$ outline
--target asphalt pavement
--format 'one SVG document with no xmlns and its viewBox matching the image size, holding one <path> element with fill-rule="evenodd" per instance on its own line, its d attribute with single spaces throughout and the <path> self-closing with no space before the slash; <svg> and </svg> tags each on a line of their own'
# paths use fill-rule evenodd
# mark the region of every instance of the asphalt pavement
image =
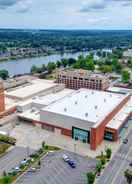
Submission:
<svg viewBox="0 0 132 184">
<path fill-rule="evenodd" d="M 20 178 L 16 183 L 17 184 L 85 184 L 86 182 L 86 173 L 94 169 L 96 165 L 96 161 L 95 159 L 91 159 L 84 157 L 81 156 L 74 153 L 69 152 L 65 151 L 60 151 L 58 152 L 50 153 L 45 157 L 41 160 L 41 168 L 35 172 L 29 172 L 25 173 L 25 175 L 21 177 Z M 62 158 L 62 156 L 64 153 L 68 155 L 70 158 L 76 162 L 76 168 L 71 168 Z"/>
<path fill-rule="evenodd" d="M 119 149 L 110 162 L 106 168 L 103 173 L 99 178 L 97 181 L 97 184 L 127 184 L 127 183 L 124 176 L 124 171 L 129 168 L 130 169 L 132 170 L 132 166 L 131 168 L 130 164 L 132 161 L 132 129 L 127 136 L 128 142 L 127 144 L 122 143 L 122 144 Z"/>
<path fill-rule="evenodd" d="M 19 165 L 20 162 L 25 158 L 27 158 L 27 156 L 30 152 L 30 154 L 34 151 L 32 150 L 27 149 L 29 150 L 26 149 L 28 148 L 20 147 L 15 147 L 10 150 L 10 151 L 0 158 L 0 175 L 4 174 L 3 173 L 3 171 L 9 172 L 11 169 Z"/>
</svg>

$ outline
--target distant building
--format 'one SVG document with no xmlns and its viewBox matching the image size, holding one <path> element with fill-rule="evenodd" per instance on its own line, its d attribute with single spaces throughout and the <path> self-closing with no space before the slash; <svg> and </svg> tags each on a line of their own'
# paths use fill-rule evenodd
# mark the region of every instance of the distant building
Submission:
<svg viewBox="0 0 132 184">
<path fill-rule="evenodd" d="M 109 86 L 109 78 L 104 75 L 100 74 L 90 73 L 89 71 L 85 70 L 80 70 L 69 69 L 65 70 L 58 70 L 56 78 L 57 83 L 61 83 L 65 84 L 67 88 L 74 89 L 86 88 L 90 89 L 99 90 L 106 90 Z"/>
<path fill-rule="evenodd" d="M 127 49 L 129 50 L 124 51 L 123 56 L 125 58 L 132 58 L 132 49 Z"/>
<path fill-rule="evenodd" d="M 5 109 L 5 101 L 4 90 L 3 83 L 4 82 L 0 81 L 0 113 L 4 111 Z"/>
</svg>

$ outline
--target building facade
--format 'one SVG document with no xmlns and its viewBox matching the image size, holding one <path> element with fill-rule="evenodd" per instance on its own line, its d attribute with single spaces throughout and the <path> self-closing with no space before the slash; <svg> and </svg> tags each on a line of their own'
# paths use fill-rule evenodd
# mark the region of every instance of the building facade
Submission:
<svg viewBox="0 0 132 184">
<path fill-rule="evenodd" d="M 83 70 L 59 70 L 58 72 L 57 70 L 56 81 L 57 83 L 61 83 L 65 84 L 67 88 L 73 89 L 77 89 L 84 88 L 98 90 L 106 90 L 109 86 L 109 79 L 104 75 L 92 73 L 87 72 L 89 71 Z"/>
<path fill-rule="evenodd" d="M 4 88 L 2 81 L 0 81 L 0 113 L 4 111 L 5 111 L 5 101 Z"/>
</svg>

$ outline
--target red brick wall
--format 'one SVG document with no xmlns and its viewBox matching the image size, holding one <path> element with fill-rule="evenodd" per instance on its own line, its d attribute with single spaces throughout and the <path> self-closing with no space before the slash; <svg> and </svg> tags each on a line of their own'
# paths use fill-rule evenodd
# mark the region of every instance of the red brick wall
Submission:
<svg viewBox="0 0 132 184">
<path fill-rule="evenodd" d="M 0 83 L 0 112 L 3 112 L 5 109 L 5 102 L 4 89 L 2 85 Z"/>
<path fill-rule="evenodd" d="M 100 143 L 101 143 L 104 138 L 104 133 L 106 124 L 118 113 L 123 106 L 127 103 L 131 96 L 132 95 L 128 95 L 113 111 L 107 115 L 103 121 L 102 121 L 98 127 L 94 128 L 91 129 L 91 139 L 90 143 L 91 149 L 95 150 Z"/>
<path fill-rule="evenodd" d="M 7 116 L 15 112 L 16 111 L 16 107 L 13 107 L 7 110 L 5 110 L 5 111 L 0 113 L 0 118 L 4 118 L 2 117 Z"/>
</svg>

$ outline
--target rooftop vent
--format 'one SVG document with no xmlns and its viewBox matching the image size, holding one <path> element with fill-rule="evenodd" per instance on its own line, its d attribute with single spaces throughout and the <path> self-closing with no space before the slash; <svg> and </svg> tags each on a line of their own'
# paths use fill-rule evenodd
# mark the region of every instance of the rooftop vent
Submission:
<svg viewBox="0 0 132 184">
<path fill-rule="evenodd" d="M 112 94 L 110 94 L 110 97 L 112 97 Z"/>
<path fill-rule="evenodd" d="M 99 107 L 96 105 L 95 108 L 96 109 Z"/>
<path fill-rule="evenodd" d="M 92 91 L 92 94 L 94 94 L 94 91 Z"/>
<path fill-rule="evenodd" d="M 88 117 L 88 113 L 85 113 L 85 117 Z"/>
<path fill-rule="evenodd" d="M 98 115 L 95 116 L 98 117 Z"/>
<path fill-rule="evenodd" d="M 67 108 L 64 108 L 64 111 L 67 112 Z"/>
<path fill-rule="evenodd" d="M 104 102 L 106 102 L 106 99 L 104 99 Z"/>
<path fill-rule="evenodd" d="M 85 95 L 85 99 L 86 98 L 89 96 Z"/>
<path fill-rule="evenodd" d="M 75 101 L 75 105 L 79 104 L 77 103 L 79 102 Z"/>
</svg>

